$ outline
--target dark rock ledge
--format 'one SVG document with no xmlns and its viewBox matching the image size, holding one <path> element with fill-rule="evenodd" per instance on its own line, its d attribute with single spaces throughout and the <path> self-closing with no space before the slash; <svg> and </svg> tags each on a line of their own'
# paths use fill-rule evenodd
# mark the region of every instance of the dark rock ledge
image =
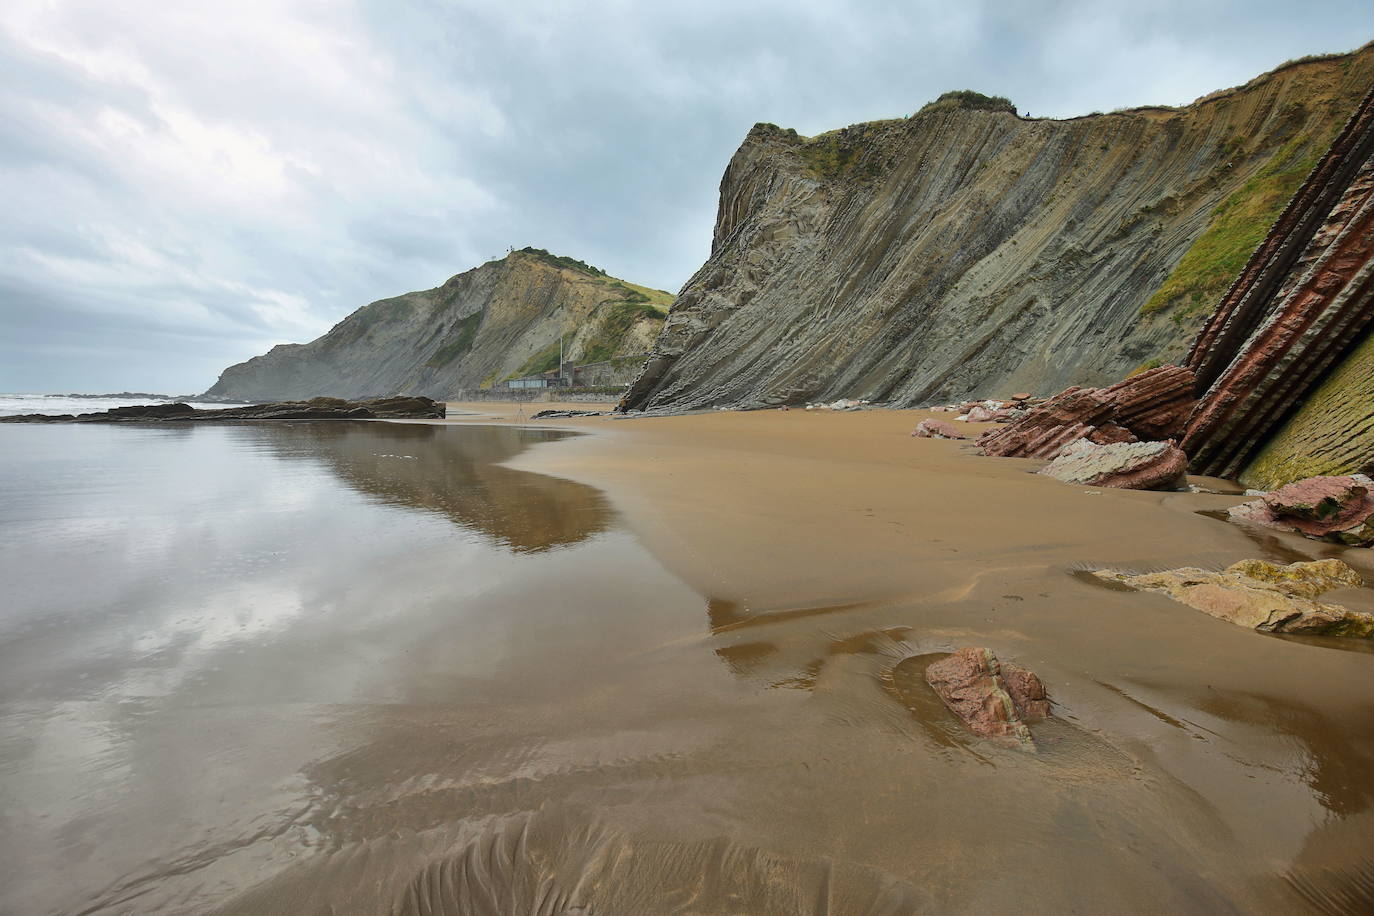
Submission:
<svg viewBox="0 0 1374 916">
<path fill-rule="evenodd" d="M 200 410 L 183 403 L 132 406 L 91 413 L 55 415 L 38 414 L 0 417 L 0 423 L 88 423 L 168 421 L 287 420 L 356 419 L 443 419 L 446 415 L 446 404 L 428 398 L 400 396 L 353 401 L 334 398 L 320 397 L 305 401 L 282 402 L 209 410 Z"/>
</svg>

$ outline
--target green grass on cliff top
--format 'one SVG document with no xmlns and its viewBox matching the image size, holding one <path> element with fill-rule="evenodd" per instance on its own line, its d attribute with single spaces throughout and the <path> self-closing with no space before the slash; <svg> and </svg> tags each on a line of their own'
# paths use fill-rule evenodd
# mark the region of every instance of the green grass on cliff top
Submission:
<svg viewBox="0 0 1374 916">
<path fill-rule="evenodd" d="M 1216 208 L 1207 227 L 1189 249 L 1166 280 L 1141 308 L 1141 315 L 1148 315 L 1172 309 L 1178 319 L 1212 307 L 1229 288 L 1265 237 L 1293 195 L 1320 158 L 1324 144 L 1313 142 L 1311 135 L 1299 134 L 1274 153 L 1264 167 Z"/>
</svg>

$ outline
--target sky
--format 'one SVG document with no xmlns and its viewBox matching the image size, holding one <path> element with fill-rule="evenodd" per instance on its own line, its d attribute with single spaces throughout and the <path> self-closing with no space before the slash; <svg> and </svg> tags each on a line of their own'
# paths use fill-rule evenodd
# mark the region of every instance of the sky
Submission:
<svg viewBox="0 0 1374 916">
<path fill-rule="evenodd" d="M 624 279 L 675 292 L 708 256 L 719 180 L 729 158 L 754 122 L 769 121 L 811 135 L 851 123 L 910 114 L 945 90 L 963 88 L 1010 97 L 1022 112 L 1059 118 L 1141 104 L 1183 104 L 1305 54 L 1350 50 L 1374 38 L 1374 2 L 1066 0 L 881 2 L 580 0 L 237 0 L 233 4 L 155 0 L 0 0 L 0 392 L 203 392 L 223 368 L 285 342 L 307 342 L 368 301 L 438 285 L 451 276 L 527 244 L 580 258 Z"/>
</svg>

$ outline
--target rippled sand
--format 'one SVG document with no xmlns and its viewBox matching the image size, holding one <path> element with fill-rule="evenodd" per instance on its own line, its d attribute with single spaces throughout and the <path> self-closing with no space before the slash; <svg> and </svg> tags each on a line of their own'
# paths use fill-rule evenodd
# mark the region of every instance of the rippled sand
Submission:
<svg viewBox="0 0 1374 916">
<path fill-rule="evenodd" d="M 192 441 L 252 459 L 195 532 L 185 518 L 135 526 L 237 558 L 234 571 L 172 587 L 155 576 L 133 577 L 116 619 L 60 620 L 49 610 L 0 651 L 0 770 L 7 799 L 0 850 L 12 875 L 0 905 L 21 912 L 430 913 L 1104 913 L 1351 913 L 1373 908 L 1374 656 L 1361 644 L 1263 637 L 1149 594 L 1114 591 L 1077 574 L 1089 567 L 1223 566 L 1244 557 L 1341 556 L 1374 581 L 1369 553 L 1246 531 L 1197 513 L 1230 505 L 1235 497 L 1084 490 L 1028 474 L 1034 462 L 973 458 L 956 443 L 908 438 L 919 412 L 757 412 L 654 419 L 556 421 L 594 435 L 542 442 L 526 433 L 445 428 L 523 420 L 515 406 L 470 405 L 473 416 L 435 425 L 365 424 Z M 1056 718 L 1033 726 L 1041 751 L 1029 754 L 968 736 L 923 685 L 929 660 L 961 645 L 984 645 L 1040 674 L 1056 703 Z M 290 607 L 243 637 L 206 638 L 206 628 L 249 607 Z M 1374 610 L 1374 591 L 1349 589 L 1329 599 Z M 196 597 L 210 587 L 238 596 L 212 607 Z M 259 543 L 266 522 L 285 529 L 276 544 Z M 234 496 L 258 492 L 233 523 Z M 145 595 L 159 612 L 132 624 Z M 148 568 L 173 548 L 148 546 Z"/>
</svg>

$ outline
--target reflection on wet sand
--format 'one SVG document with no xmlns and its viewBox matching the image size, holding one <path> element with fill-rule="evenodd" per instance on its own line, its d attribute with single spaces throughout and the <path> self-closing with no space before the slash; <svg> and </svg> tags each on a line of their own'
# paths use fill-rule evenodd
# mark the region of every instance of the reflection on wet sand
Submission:
<svg viewBox="0 0 1374 916">
<path fill-rule="evenodd" d="M 1026 474 L 1024 464 L 966 459 L 954 444 L 908 438 L 909 419 L 886 430 L 877 412 L 818 417 L 796 413 L 645 420 L 610 446 L 585 436 L 535 454 L 583 456 L 598 487 L 638 478 L 663 501 L 626 519 L 667 519 L 668 536 L 643 528 L 652 555 L 587 488 L 493 467 L 531 439 L 517 431 L 387 426 L 202 429 L 176 440 L 128 429 L 69 428 L 24 472 L 95 481 L 77 495 L 54 491 L 8 519 L 21 534 L 19 555 L 0 558 L 23 612 L 0 618 L 0 773 L 19 802 L 1 811 L 0 854 L 19 878 L 0 889 L 0 910 L 139 913 L 664 914 L 1298 913 L 1360 912 L 1367 895 L 1374 808 L 1360 779 L 1374 757 L 1370 656 L 1258 635 L 1150 594 L 1114 591 L 1070 574 L 1078 565 L 1227 564 L 1252 547 L 1245 534 L 1192 513 L 1225 497 L 1085 492 Z M 924 684 L 925 665 L 960 645 L 986 645 L 1045 679 L 1056 715 L 1034 724 L 1035 753 L 973 738 Z M 64 463 L 79 443 L 106 443 L 104 479 Z M 996 525 L 966 508 L 997 505 Z M 79 560 L 90 581 L 64 574 Z M 752 441 L 734 423 L 767 431 Z"/>
<path fill-rule="evenodd" d="M 479 530 L 503 545 L 520 552 L 535 552 L 578 542 L 607 528 L 611 513 L 603 495 L 595 489 L 563 479 L 509 469 L 499 465 L 533 445 L 567 438 L 570 434 L 551 430 L 486 426 L 480 433 L 424 424 L 295 423 L 246 425 L 239 430 L 244 438 L 280 457 L 325 461 L 342 482 L 389 504 L 441 512 L 463 527 Z M 465 436 L 461 448 L 450 448 L 457 434 Z"/>
</svg>

